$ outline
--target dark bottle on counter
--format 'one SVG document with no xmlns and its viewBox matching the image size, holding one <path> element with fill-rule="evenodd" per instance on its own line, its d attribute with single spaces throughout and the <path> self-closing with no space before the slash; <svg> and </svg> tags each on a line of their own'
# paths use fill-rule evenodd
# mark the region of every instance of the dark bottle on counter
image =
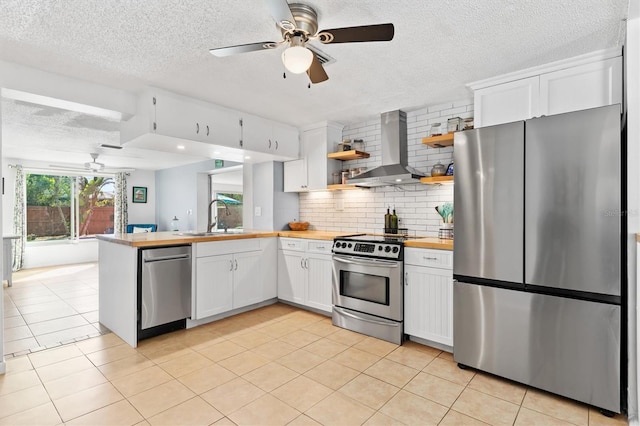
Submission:
<svg viewBox="0 0 640 426">
<path fill-rule="evenodd" d="M 394 207 L 393 212 L 390 219 L 390 223 L 391 233 L 392 233 L 396 234 L 398 231 L 398 216 L 396 215 L 395 206 Z"/>
<path fill-rule="evenodd" d="M 384 216 L 384 232 L 386 233 L 390 233 L 391 231 L 391 221 L 390 206 L 388 206 L 386 214 Z"/>
</svg>

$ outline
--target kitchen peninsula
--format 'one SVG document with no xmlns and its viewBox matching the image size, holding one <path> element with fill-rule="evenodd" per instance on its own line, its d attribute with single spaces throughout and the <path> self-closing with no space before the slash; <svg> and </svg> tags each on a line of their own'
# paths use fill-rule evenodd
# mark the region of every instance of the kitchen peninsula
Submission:
<svg viewBox="0 0 640 426">
<path fill-rule="evenodd" d="M 99 274 L 100 286 L 99 301 L 100 323 L 112 331 L 133 347 L 138 346 L 139 272 L 139 251 L 148 249 L 191 245 L 191 270 L 191 318 L 187 323 L 188 328 L 234 313 L 275 302 L 278 296 L 277 277 L 277 237 L 299 238 L 330 241 L 345 232 L 303 231 L 282 231 L 274 232 L 245 230 L 241 233 L 215 233 L 206 235 L 172 232 L 103 235 L 99 235 Z"/>
</svg>

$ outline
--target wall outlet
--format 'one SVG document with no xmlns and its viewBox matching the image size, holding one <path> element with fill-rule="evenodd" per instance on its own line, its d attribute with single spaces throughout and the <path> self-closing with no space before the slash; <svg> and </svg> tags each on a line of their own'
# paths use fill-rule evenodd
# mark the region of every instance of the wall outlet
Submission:
<svg viewBox="0 0 640 426">
<path fill-rule="evenodd" d="M 260 206 L 256 206 L 258 207 L 255 207 L 254 212 L 254 216 L 259 217 L 260 217 L 262 212 L 261 210 L 262 210 Z"/>
</svg>

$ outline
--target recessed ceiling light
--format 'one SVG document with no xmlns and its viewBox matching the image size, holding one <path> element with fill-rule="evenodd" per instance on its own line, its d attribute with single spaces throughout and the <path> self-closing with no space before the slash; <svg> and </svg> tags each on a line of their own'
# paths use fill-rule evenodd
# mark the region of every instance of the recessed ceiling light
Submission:
<svg viewBox="0 0 640 426">
<path fill-rule="evenodd" d="M 214 151 L 214 154 L 217 155 L 221 154 L 221 152 L 219 151 Z"/>
<path fill-rule="evenodd" d="M 243 158 L 247 159 L 251 159 L 251 157 L 250 156 L 246 156 Z"/>
<path fill-rule="evenodd" d="M 402 179 L 398 178 L 399 179 L 395 179 L 396 182 L 402 182 Z"/>
<path fill-rule="evenodd" d="M 177 149 L 182 150 L 186 149 L 185 148 L 185 146 L 183 145 L 177 145 Z"/>
</svg>

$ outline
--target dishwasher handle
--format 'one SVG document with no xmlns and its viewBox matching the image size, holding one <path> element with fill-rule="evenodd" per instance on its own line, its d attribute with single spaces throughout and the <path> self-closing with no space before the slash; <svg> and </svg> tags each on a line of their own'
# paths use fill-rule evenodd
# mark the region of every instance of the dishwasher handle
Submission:
<svg viewBox="0 0 640 426">
<path fill-rule="evenodd" d="M 150 263 L 168 261 L 179 260 L 183 260 L 190 259 L 191 256 L 189 254 L 185 254 L 183 255 L 173 255 L 163 256 L 152 258 L 144 259 L 144 263 Z"/>
</svg>

